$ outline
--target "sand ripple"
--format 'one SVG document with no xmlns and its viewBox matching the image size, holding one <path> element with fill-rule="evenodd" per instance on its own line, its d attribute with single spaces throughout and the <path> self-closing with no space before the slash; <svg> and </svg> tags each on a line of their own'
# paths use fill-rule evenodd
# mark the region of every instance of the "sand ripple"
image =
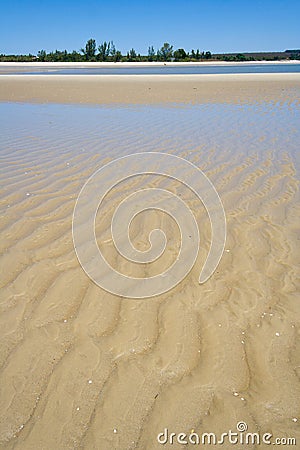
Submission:
<svg viewBox="0 0 300 450">
<path fill-rule="evenodd" d="M 295 106 L 283 102 L 275 104 L 243 105 L 205 105 L 181 108 L 95 108 L 60 106 L 0 105 L 4 111 L 1 144 L 3 162 L 1 210 L 1 269 L 0 434 L 1 448 L 10 449 L 149 449 L 160 448 L 155 438 L 165 427 L 174 432 L 195 430 L 222 432 L 234 427 L 239 420 L 245 420 L 252 431 L 272 432 L 276 436 L 292 436 L 300 438 L 294 418 L 299 416 L 299 313 L 296 270 L 299 259 L 297 248 L 299 236 L 299 199 L 297 175 L 298 127 L 299 112 Z M 78 263 L 73 247 L 71 229 L 72 214 L 76 198 L 82 185 L 95 169 L 112 158 L 134 152 L 151 150 L 170 152 L 186 158 L 198 165 L 213 181 L 224 203 L 228 224 L 226 251 L 216 272 L 204 285 L 198 286 L 197 279 L 210 235 L 203 209 L 186 192 L 181 191 L 203 222 L 203 248 L 194 270 L 177 288 L 164 295 L 144 301 L 122 300 L 101 290 L 88 279 Z M 105 241 L 108 230 L 105 216 L 98 229 L 100 240 Z M 136 236 L 141 236 L 145 223 L 137 223 Z M 154 186 L 164 186 L 164 180 L 151 179 Z M 113 203 L 122 195 L 120 190 L 111 197 Z"/>
</svg>

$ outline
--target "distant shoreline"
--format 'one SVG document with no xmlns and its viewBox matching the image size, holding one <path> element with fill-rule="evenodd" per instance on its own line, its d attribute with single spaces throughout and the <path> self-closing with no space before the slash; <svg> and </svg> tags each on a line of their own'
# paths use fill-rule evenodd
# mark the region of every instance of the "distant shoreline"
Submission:
<svg viewBox="0 0 300 450">
<path fill-rule="evenodd" d="M 20 68 L 27 67 L 31 68 L 44 67 L 56 68 L 69 67 L 79 68 L 84 67 L 96 68 L 107 67 L 148 67 L 181 66 L 217 66 L 258 65 L 289 64 L 300 64 L 299 60 L 279 60 L 277 61 L 227 61 L 223 61 L 183 62 L 0 62 L 0 68 L 6 68 L 10 66 L 15 68 L 20 67 Z"/>
</svg>

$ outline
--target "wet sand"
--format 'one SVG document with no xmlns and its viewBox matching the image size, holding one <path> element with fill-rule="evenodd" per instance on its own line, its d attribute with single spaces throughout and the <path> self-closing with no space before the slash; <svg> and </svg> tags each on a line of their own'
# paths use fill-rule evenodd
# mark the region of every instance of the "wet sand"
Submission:
<svg viewBox="0 0 300 450">
<path fill-rule="evenodd" d="M 210 81 L 204 85 L 195 79 L 195 86 L 201 89 L 201 99 L 196 100 L 190 82 L 174 80 L 170 92 L 164 80 L 100 82 L 98 77 L 64 79 L 23 77 L 0 77 L 1 100 L 24 103 L 0 103 L 1 120 L 1 151 L 3 159 L 1 209 L 1 263 L 0 443 L 2 449 L 66 449 L 107 450 L 175 448 L 198 448 L 194 445 L 158 445 L 156 435 L 168 427 L 169 433 L 214 432 L 220 434 L 236 427 L 237 422 L 246 421 L 250 432 L 272 433 L 274 437 L 296 437 L 300 443 L 299 424 L 300 367 L 299 336 L 299 286 L 296 281 L 299 255 L 299 107 L 296 99 L 299 92 L 299 76 L 262 81 Z M 189 160 L 201 168 L 217 188 L 225 208 L 228 231 L 225 253 L 215 274 L 203 285 L 198 285 L 198 275 L 209 246 L 210 229 L 205 210 L 187 189 L 162 179 L 134 179 L 113 191 L 107 201 L 106 212 L 97 218 L 97 238 L 112 263 L 131 274 L 135 270 L 113 253 L 109 225 L 116 204 L 141 185 L 167 188 L 181 195 L 191 208 L 201 226 L 201 251 L 194 268 L 181 284 L 166 294 L 146 300 L 121 299 L 100 289 L 86 275 L 78 263 L 72 243 L 72 215 L 76 199 L 83 184 L 96 169 L 112 159 L 139 151 L 159 151 L 173 153 Z M 139 217 L 132 231 L 135 243 L 142 248 L 152 227 L 162 226 L 172 231 L 172 225 L 157 213 L 149 218 Z M 176 258 L 174 242 L 164 258 L 153 270 L 159 270 Z M 52 102 L 75 103 L 80 101 L 95 104 L 82 106 L 47 104 Z M 144 92 L 147 82 L 158 91 L 153 97 Z M 234 448 L 271 448 L 266 445 L 238 445 Z M 180 102 L 186 103 L 147 106 L 142 103 Z M 226 443 L 215 448 L 232 448 Z M 107 102 L 113 106 L 95 106 Z M 28 100 L 44 104 L 27 104 Z M 116 106 L 122 97 L 123 106 Z"/>
</svg>

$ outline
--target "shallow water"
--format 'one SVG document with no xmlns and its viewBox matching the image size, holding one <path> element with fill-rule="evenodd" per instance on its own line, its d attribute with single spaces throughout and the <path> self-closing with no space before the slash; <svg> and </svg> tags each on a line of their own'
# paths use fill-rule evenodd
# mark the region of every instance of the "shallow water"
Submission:
<svg viewBox="0 0 300 450">
<path fill-rule="evenodd" d="M 177 105 L 166 107 L 99 107 L 56 105 L 0 104 L 1 124 L 1 274 L 1 305 L 0 438 L 4 448 L 24 449 L 41 448 L 150 449 L 161 448 L 155 438 L 166 426 L 170 432 L 208 431 L 220 433 L 235 429 L 238 421 L 246 421 L 250 431 L 272 432 L 275 437 L 290 436 L 300 438 L 295 419 L 299 416 L 299 311 L 297 299 L 296 270 L 298 260 L 299 200 L 299 106 L 293 103 L 260 102 L 247 105 L 229 104 Z M 72 215 L 76 199 L 83 184 L 96 169 L 112 159 L 134 152 L 157 151 L 171 153 L 185 158 L 201 168 L 214 184 L 224 204 L 228 229 L 226 249 L 216 273 L 203 286 L 197 283 L 199 271 L 210 237 L 209 225 L 204 209 L 184 189 L 181 194 L 190 204 L 201 224 L 202 244 L 200 255 L 195 267 L 179 286 L 161 296 L 141 301 L 120 298 L 102 290 L 88 278 L 78 263 L 72 243 Z M 102 245 L 109 241 L 110 204 L 106 210 L 99 214 L 97 233 Z M 148 220 L 141 219 L 134 230 L 135 241 L 143 243 L 148 224 L 161 224 L 156 216 Z M 112 206 L 139 184 L 120 186 L 110 198 Z M 120 269 L 129 268 L 112 255 L 110 246 L 106 253 Z M 180 189 L 161 180 L 150 179 L 149 184 Z M 172 250 L 164 264 L 174 255 Z M 182 448 L 175 444 L 169 448 Z"/>
<path fill-rule="evenodd" d="M 116 67 L 88 68 L 84 67 L 80 68 L 52 68 L 40 66 L 35 70 L 31 70 L 27 68 L 18 68 L 18 70 L 13 68 L 6 70 L 5 68 L 5 73 L 14 74 L 22 74 L 35 75 L 39 74 L 54 75 L 120 75 L 154 75 L 158 74 L 162 75 L 183 74 L 227 74 L 250 73 L 300 73 L 300 64 L 294 63 L 280 63 L 274 64 L 270 63 L 258 64 L 238 64 L 232 65 L 224 63 L 224 65 L 193 65 L 185 66 L 177 65 L 169 66 L 121 67 Z"/>
</svg>

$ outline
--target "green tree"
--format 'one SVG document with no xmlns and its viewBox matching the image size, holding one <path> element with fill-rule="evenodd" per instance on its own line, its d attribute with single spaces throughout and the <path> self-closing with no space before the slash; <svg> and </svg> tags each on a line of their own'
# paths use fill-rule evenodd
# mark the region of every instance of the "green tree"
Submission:
<svg viewBox="0 0 300 450">
<path fill-rule="evenodd" d="M 98 48 L 99 53 L 98 54 L 98 59 L 101 61 L 106 61 L 109 56 L 111 52 L 111 46 L 113 46 L 115 52 L 115 48 L 113 42 L 108 42 L 104 41 Z"/>
<path fill-rule="evenodd" d="M 85 47 L 85 49 L 81 49 L 81 52 L 86 56 L 84 57 L 88 60 L 90 60 L 95 57 L 96 49 L 96 41 L 93 39 L 89 39 L 86 44 Z"/>
<path fill-rule="evenodd" d="M 237 54 L 235 58 L 236 58 L 237 61 L 245 61 L 246 59 L 245 55 L 240 53 L 238 54 Z"/>
<path fill-rule="evenodd" d="M 114 55 L 113 57 L 113 61 L 116 62 L 121 61 L 122 57 L 122 56 L 121 52 L 117 50 Z"/>
<path fill-rule="evenodd" d="M 112 56 L 113 60 L 116 54 L 116 48 L 112 40 L 110 43 L 110 55 Z"/>
<path fill-rule="evenodd" d="M 184 49 L 181 48 L 174 51 L 174 57 L 176 61 L 179 61 L 185 59 L 187 55 Z"/>
<path fill-rule="evenodd" d="M 47 55 L 45 50 L 42 50 L 38 51 L 38 52 L 37 56 L 39 60 L 40 61 L 45 61 L 46 59 L 46 57 Z"/>
<path fill-rule="evenodd" d="M 128 56 L 129 61 L 136 61 L 137 56 L 136 52 L 133 48 L 129 51 Z"/>
<path fill-rule="evenodd" d="M 173 54 L 173 46 L 172 46 L 168 43 L 164 43 L 164 44 L 161 48 L 157 53 L 158 58 L 161 60 L 166 61 L 170 60 Z"/>
<path fill-rule="evenodd" d="M 210 51 L 206 51 L 205 54 L 205 59 L 211 59 L 212 56 Z"/>
<path fill-rule="evenodd" d="M 148 61 L 152 62 L 153 60 L 154 62 L 155 56 L 155 50 L 153 46 L 149 46 L 148 49 Z"/>
<path fill-rule="evenodd" d="M 81 61 L 82 59 L 82 55 L 78 52 L 74 50 L 73 50 L 71 54 L 70 55 L 70 61 Z"/>
</svg>

